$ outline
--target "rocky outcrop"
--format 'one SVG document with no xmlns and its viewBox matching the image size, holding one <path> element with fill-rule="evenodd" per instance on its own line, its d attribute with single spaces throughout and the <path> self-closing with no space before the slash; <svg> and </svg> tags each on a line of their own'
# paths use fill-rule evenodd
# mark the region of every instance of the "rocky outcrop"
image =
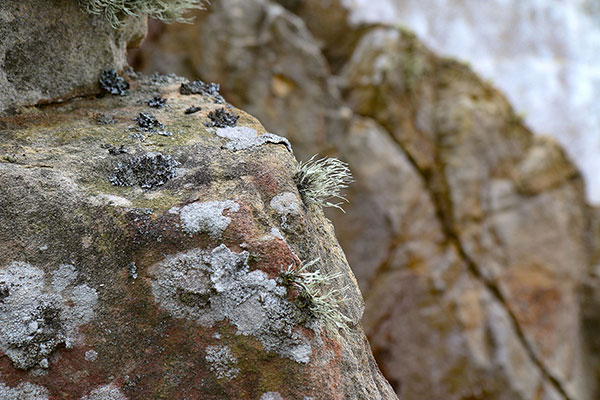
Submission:
<svg viewBox="0 0 600 400">
<path fill-rule="evenodd" d="M 366 297 L 364 324 L 381 369 L 403 399 L 555 399 L 588 400 L 598 398 L 595 371 L 591 368 L 598 346 L 590 337 L 598 318 L 592 307 L 596 302 L 592 266 L 596 259 L 591 244 L 597 240 L 590 223 L 593 212 L 585 204 L 582 178 L 553 140 L 533 137 L 499 92 L 476 76 L 466 65 L 431 54 L 414 35 L 396 27 L 353 25 L 343 2 L 283 2 L 287 9 L 267 0 L 213 0 L 212 11 L 198 26 L 168 26 L 137 56 L 147 70 L 161 69 L 160 61 L 174 51 L 184 73 L 220 82 L 229 99 L 256 115 L 266 127 L 288 137 L 302 158 L 318 152 L 336 155 L 350 164 L 357 181 L 348 194 L 347 214 L 331 213 L 337 233 Z M 582 291 L 582 281 L 588 282 L 588 291 Z"/>
<path fill-rule="evenodd" d="M 9 111 L 13 112 L 21 106 L 43 103 L 60 102 L 70 98 L 97 93 L 100 89 L 98 82 L 102 69 L 113 68 L 120 70 L 126 65 L 125 55 L 127 47 L 137 46 L 143 38 L 146 30 L 146 18 L 129 18 L 121 29 L 116 30 L 100 17 L 87 14 L 76 0 L 53 0 L 46 2 L 34 0 L 3 0 L 0 4 L 0 115 Z"/>
<path fill-rule="evenodd" d="M 131 399 L 154 398 L 224 399 L 243 398 L 260 399 L 283 398 L 342 399 L 397 398 L 376 366 L 359 323 L 364 307 L 358 288 L 331 226 L 318 207 L 304 204 L 293 179 L 296 163 L 286 139 L 268 133 L 252 116 L 224 104 L 218 93 L 180 95 L 181 79 L 170 76 L 138 77 L 130 74 L 131 93 L 128 97 L 110 96 L 38 108 L 27 114 L 2 118 L 0 150 L 0 398 L 55 399 Z M 325 296 L 338 291 L 347 299 L 341 304 L 331 295 L 328 311 L 343 314 L 340 325 L 330 324 L 313 311 L 301 287 L 282 280 L 282 272 L 312 261 L 311 271 L 319 270 L 324 281 L 315 291 Z M 208 127 L 216 109 L 238 117 L 226 128 Z M 184 113 L 192 106 L 202 109 L 194 113 Z M 274 200 L 285 197 L 283 208 Z M 165 104 L 153 109 L 148 104 Z"/>
<path fill-rule="evenodd" d="M 266 131 L 254 117 L 230 106 L 220 94 L 218 85 L 166 75 L 147 77 L 118 70 L 123 66 L 125 45 L 142 30 L 113 14 L 125 27 L 107 28 L 106 22 L 83 14 L 75 0 L 42 3 L 8 1 L 0 5 L 0 44 L 0 182 L 0 399 L 37 400 L 218 399 L 394 399 L 398 398 L 377 367 L 360 323 L 365 304 L 332 227 L 319 206 L 310 201 L 310 185 L 300 178 L 305 171 L 296 161 L 289 140 Z M 319 169 L 315 183 L 332 181 L 327 169 Z M 71 97 L 96 93 L 101 85 L 105 92 L 97 97 Z"/>
</svg>

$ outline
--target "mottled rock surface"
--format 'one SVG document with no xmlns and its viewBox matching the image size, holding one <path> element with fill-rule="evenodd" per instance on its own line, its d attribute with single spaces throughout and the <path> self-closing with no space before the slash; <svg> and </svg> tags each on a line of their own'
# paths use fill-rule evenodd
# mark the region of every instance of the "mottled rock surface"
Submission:
<svg viewBox="0 0 600 400">
<path fill-rule="evenodd" d="M 597 400 L 598 342 L 594 333 L 599 326 L 598 299 L 597 244 L 596 211 L 586 206 L 583 181 L 560 147 L 550 139 L 534 138 L 497 89 L 477 77 L 465 64 L 434 55 L 412 33 L 393 27 L 353 24 L 343 1 L 280 1 L 287 9 L 269 0 L 214 0 L 211 13 L 196 26 L 166 26 L 136 57 L 148 71 L 164 68 L 163 60 L 170 60 L 169 66 L 193 78 L 218 81 L 232 103 L 251 111 L 269 129 L 288 137 L 302 159 L 318 152 L 336 155 L 349 163 L 358 183 L 349 189 L 347 215 L 332 213 L 337 233 L 366 297 L 365 327 L 381 369 L 403 399 Z"/>
<path fill-rule="evenodd" d="M 126 65 L 125 54 L 128 46 L 137 46 L 143 38 L 146 30 L 146 20 L 130 18 L 121 29 L 115 30 L 99 16 L 93 16 L 86 13 L 76 0 L 1 0 L 0 5 L 0 114 L 17 110 L 21 106 L 64 101 L 69 98 L 97 93 L 100 89 L 98 82 L 102 70 L 108 68 L 120 70 Z"/>
<path fill-rule="evenodd" d="M 75 100 L 58 105 L 42 106 L 0 119 L 0 398 L 40 400 L 211 399 L 393 399 L 397 397 L 376 366 L 360 324 L 364 306 L 358 287 L 332 229 L 320 209 L 302 204 L 293 179 L 296 162 L 287 142 L 272 133 L 263 141 L 264 128 L 252 116 L 223 104 L 216 104 L 211 96 L 179 94 L 181 79 L 171 76 L 131 77 L 131 95 Z M 320 258 L 316 266 L 325 274 L 342 273 L 321 290 L 343 290 L 348 297 L 340 311 L 350 319 L 347 332 L 325 325 L 301 307 L 297 291 L 285 285 L 278 275 L 283 267 Z M 146 101 L 160 95 L 167 103 L 151 113 L 172 135 L 141 129 L 134 120 L 141 112 L 150 112 Z M 220 106 L 239 116 L 236 126 L 224 133 L 205 126 L 209 113 Z M 188 115 L 183 112 L 192 105 L 200 105 L 203 111 Z"/>
</svg>

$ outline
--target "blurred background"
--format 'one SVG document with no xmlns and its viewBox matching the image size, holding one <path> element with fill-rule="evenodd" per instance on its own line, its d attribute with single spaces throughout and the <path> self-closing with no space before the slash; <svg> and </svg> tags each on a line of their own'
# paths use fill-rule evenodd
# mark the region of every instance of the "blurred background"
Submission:
<svg viewBox="0 0 600 400">
<path fill-rule="evenodd" d="M 196 13 L 194 24 L 164 24 L 150 20 L 149 34 L 140 49 L 131 50 L 128 61 L 137 71 L 169 73 L 220 83 L 225 99 L 257 117 L 268 130 L 291 139 L 297 159 L 308 159 L 313 153 L 335 156 L 349 163 L 357 182 L 349 189 L 345 214 L 335 210 L 328 213 L 364 294 L 366 306 L 363 323 L 379 366 L 402 399 L 491 400 L 600 400 L 600 270 L 599 257 L 600 149 L 600 1 L 591 0 L 212 0 L 208 10 Z"/>
</svg>

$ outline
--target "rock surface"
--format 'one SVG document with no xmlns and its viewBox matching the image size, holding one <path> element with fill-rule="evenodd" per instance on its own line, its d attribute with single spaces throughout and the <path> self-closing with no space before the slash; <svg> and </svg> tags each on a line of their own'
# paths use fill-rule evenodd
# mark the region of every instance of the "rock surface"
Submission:
<svg viewBox="0 0 600 400">
<path fill-rule="evenodd" d="M 179 95 L 181 79 L 170 76 L 141 77 L 130 74 L 131 95 L 69 101 L 60 105 L 40 106 L 0 120 L 0 397 L 8 399 L 237 399 L 397 399 L 376 365 L 360 323 L 364 305 L 358 287 L 332 229 L 320 209 L 302 204 L 293 179 L 296 162 L 286 140 L 270 133 L 263 141 L 264 128 L 250 115 L 216 101 L 215 95 Z M 339 289 L 348 296 L 340 311 L 348 318 L 347 331 L 328 326 L 301 307 L 297 292 L 280 279 L 280 269 L 319 258 L 317 266 L 325 275 L 341 273 L 321 287 L 322 292 Z M 226 133 L 206 126 L 209 112 L 221 107 L 240 118 Z M 150 113 L 162 126 L 152 130 L 138 124 L 140 112 Z M 146 102 L 160 95 L 167 102 L 161 109 L 150 108 Z M 190 115 L 183 112 L 194 104 L 203 110 Z M 293 206 L 278 207 L 283 196 Z"/>
<path fill-rule="evenodd" d="M 600 3 L 594 0 L 574 0 L 566 2 L 553 2 L 533 0 L 393 0 L 351 0 L 301 1 L 279 0 L 284 4 L 303 16 L 311 31 L 326 42 L 325 50 L 330 57 L 345 51 L 356 37 L 348 32 L 364 30 L 373 25 L 406 26 L 438 54 L 455 57 L 470 63 L 483 78 L 490 79 L 503 90 L 517 111 L 535 133 L 553 136 L 562 144 L 586 178 L 588 198 L 595 204 L 600 204 L 600 181 L 597 172 L 600 168 L 600 135 L 589 134 L 600 130 Z"/>
<path fill-rule="evenodd" d="M 3 0 L 0 4 L 0 114 L 17 110 L 20 106 L 44 103 L 60 102 L 73 97 L 87 95 L 99 92 L 100 88 L 98 82 L 102 70 L 108 68 L 122 69 L 126 64 L 125 56 L 127 47 L 137 46 L 143 38 L 146 30 L 146 20 L 130 18 L 123 28 L 115 30 L 99 17 L 87 14 L 80 6 L 77 0 Z"/>
<path fill-rule="evenodd" d="M 147 71 L 164 68 L 161 60 L 172 59 L 171 67 L 189 76 L 218 81 L 232 103 L 251 111 L 268 128 L 286 136 L 303 159 L 317 152 L 333 154 L 348 162 L 358 182 L 349 191 L 346 215 L 331 213 L 337 233 L 366 297 L 365 327 L 381 369 L 403 399 L 551 399 L 592 400 L 598 398 L 598 340 L 593 338 L 598 325 L 598 281 L 592 267 L 598 261 L 596 211 L 586 206 L 583 181 L 560 147 L 552 140 L 533 137 L 503 96 L 461 63 L 434 55 L 411 33 L 398 28 L 354 26 L 342 1 L 281 1 L 288 9 L 267 0 L 221 0 L 212 2 L 212 13 L 195 26 L 163 26 L 137 57 Z"/>
</svg>

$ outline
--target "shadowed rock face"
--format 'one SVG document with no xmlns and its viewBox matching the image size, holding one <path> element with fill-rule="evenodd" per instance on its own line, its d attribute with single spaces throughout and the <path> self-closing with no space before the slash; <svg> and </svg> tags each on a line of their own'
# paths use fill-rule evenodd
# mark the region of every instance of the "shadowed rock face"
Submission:
<svg viewBox="0 0 600 400">
<path fill-rule="evenodd" d="M 250 115 L 215 101 L 214 95 L 179 95 L 180 78 L 160 76 L 149 78 L 128 75 L 131 85 L 129 97 L 113 96 L 39 107 L 26 114 L 0 118 L 0 398 L 55 399 L 233 399 L 237 398 L 388 399 L 397 398 L 377 367 L 359 323 L 364 308 L 361 295 L 331 226 L 320 209 L 303 204 L 293 179 L 296 162 L 286 140 L 273 134 L 259 140 L 265 129 Z M 343 273 L 322 290 L 343 290 L 348 298 L 340 309 L 350 320 L 347 333 L 327 326 L 300 306 L 297 293 L 278 278 L 282 267 L 316 259 L 323 274 Z M 238 117 L 235 127 L 207 128 L 208 114 L 223 106 Z M 151 113 L 171 135 L 136 127 L 135 118 L 142 112 Z M 150 108 L 146 101 L 160 95 L 167 102 L 159 109 Z M 201 106 L 201 112 L 184 114 L 191 105 Z M 154 170 L 162 178 L 146 185 Z M 118 172 L 129 179 L 111 179 Z M 288 207 L 279 207 L 284 196 Z"/>
<path fill-rule="evenodd" d="M 102 70 L 108 68 L 122 69 L 126 63 L 125 53 L 128 46 L 137 46 L 144 36 L 146 29 L 145 19 L 130 19 L 121 30 L 115 30 L 99 17 L 88 15 L 79 5 L 77 0 L 3 0 L 0 4 L 0 115 L 20 106 L 63 101 L 69 98 L 95 93 L 99 91 L 98 81 Z"/>
<path fill-rule="evenodd" d="M 582 178 L 558 145 L 549 139 L 533 137 L 498 91 L 478 78 L 463 64 L 434 55 L 409 32 L 386 26 L 351 26 L 343 1 L 282 1 L 288 10 L 268 0 L 218 0 L 197 26 L 168 26 L 137 55 L 146 71 L 161 70 L 166 65 L 192 77 L 218 81 L 231 101 L 255 114 L 268 128 L 286 136 L 303 159 L 317 152 L 333 154 L 348 162 L 358 182 L 349 190 L 345 215 L 331 213 L 339 237 L 366 297 L 365 326 L 381 369 L 403 399 L 553 399 L 596 400 L 598 340 L 591 338 L 598 325 L 598 272 L 592 268 L 597 259 L 597 218 L 585 203 Z"/>
</svg>

